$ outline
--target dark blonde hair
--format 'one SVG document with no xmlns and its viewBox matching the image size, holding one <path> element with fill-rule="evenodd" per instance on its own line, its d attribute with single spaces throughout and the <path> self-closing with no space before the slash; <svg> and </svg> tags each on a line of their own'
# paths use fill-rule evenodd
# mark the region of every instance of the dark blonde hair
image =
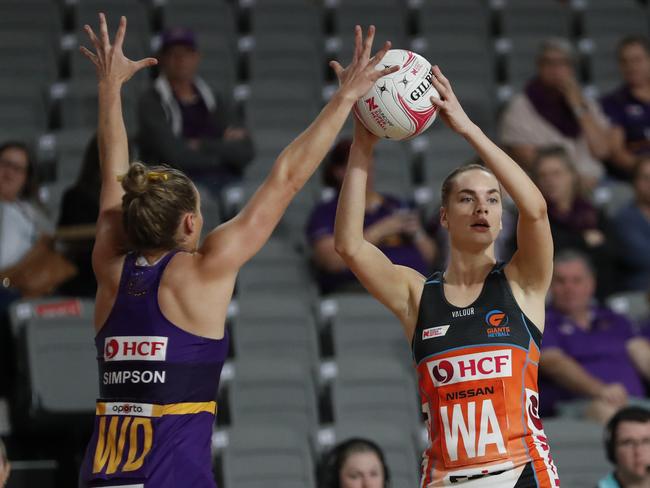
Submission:
<svg viewBox="0 0 650 488">
<path fill-rule="evenodd" d="M 123 223 L 131 249 L 138 251 L 160 249 L 172 249 L 178 246 L 176 234 L 183 215 L 188 212 L 195 213 L 197 208 L 197 195 L 194 186 L 189 178 L 179 170 L 166 166 L 149 166 L 136 162 L 131 165 L 128 172 L 121 180 L 125 193 L 122 200 L 123 216 Z"/>
<path fill-rule="evenodd" d="M 468 171 L 477 170 L 483 171 L 494 176 L 494 173 L 488 168 L 478 163 L 473 163 L 464 165 L 458 167 L 448 174 L 444 180 L 441 187 L 441 199 L 443 207 L 447 207 L 453 188 L 454 181 L 459 175 Z"/>
</svg>

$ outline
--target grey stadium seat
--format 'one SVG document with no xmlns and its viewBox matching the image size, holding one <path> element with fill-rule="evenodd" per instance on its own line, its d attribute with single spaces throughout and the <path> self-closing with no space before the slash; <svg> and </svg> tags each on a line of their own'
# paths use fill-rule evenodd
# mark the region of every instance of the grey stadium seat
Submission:
<svg viewBox="0 0 650 488">
<path fill-rule="evenodd" d="M 78 129 L 62 130 L 55 133 L 55 146 L 57 162 L 57 180 L 71 184 L 78 176 L 82 166 L 85 149 L 95 132 L 95 129 L 87 128 L 80 128 Z"/>
<path fill-rule="evenodd" d="M 418 486 L 419 476 L 418 470 L 419 464 L 419 454 L 416 449 L 415 444 L 410 431 L 398 422 L 379 422 L 375 419 L 367 418 L 357 420 L 353 422 L 337 422 L 334 426 L 334 442 L 339 443 L 353 437 L 367 438 L 377 443 L 382 449 L 385 455 L 387 463 L 391 472 L 391 486 L 400 487 L 411 487 Z"/>
<path fill-rule="evenodd" d="M 235 326 L 233 330 L 234 342 L 238 357 L 281 355 L 285 357 L 297 359 L 315 375 L 318 367 L 318 341 L 314 321 L 311 316 L 301 317 L 270 317 L 247 318 L 239 316 L 236 320 Z"/>
<path fill-rule="evenodd" d="M 306 437 L 301 435 L 291 428 L 278 425 L 258 424 L 233 427 L 229 433 L 229 443 L 223 454 L 223 471 L 225 487 L 247 487 L 282 488 L 293 487 L 310 488 L 314 487 L 313 470 L 313 463 Z"/>
<path fill-rule="evenodd" d="M 437 0 L 433 2 L 423 2 L 418 16 L 419 26 L 419 34 L 427 39 L 431 39 L 438 34 L 445 36 L 456 36 L 458 40 L 470 38 L 487 40 L 489 15 L 486 7 L 486 3 L 481 0 Z"/>
<path fill-rule="evenodd" d="M 648 35 L 648 29 L 647 18 L 643 9 L 635 0 L 588 0 L 583 16 L 583 25 L 584 35 L 587 37 L 597 38 L 601 36 L 621 36 L 632 34 L 637 34 Z"/>
<path fill-rule="evenodd" d="M 337 375 L 332 385 L 332 402 L 335 421 L 357 421 L 369 418 L 385 422 L 396 422 L 413 435 L 420 431 L 422 425 L 416 389 L 412 373 L 399 361 L 383 357 L 355 355 L 337 358 Z"/>
<path fill-rule="evenodd" d="M 63 317 L 69 318 L 72 321 L 82 321 L 86 323 L 93 320 L 94 314 L 94 300 L 63 297 L 49 297 L 43 299 L 21 300 L 12 304 L 9 309 L 9 316 L 13 335 L 16 337 L 21 334 L 24 327 L 27 322 L 34 319 L 41 320 L 52 319 L 54 320 Z"/>
<path fill-rule="evenodd" d="M 568 4 L 557 2 L 541 2 L 537 0 L 508 0 L 501 13 L 504 36 L 512 38 L 515 43 L 522 38 L 545 36 L 565 37 L 567 38 L 571 36 L 572 11 Z"/>
<path fill-rule="evenodd" d="M 625 315 L 633 321 L 636 322 L 640 322 L 650 316 L 650 304 L 647 293 L 642 291 L 632 291 L 628 292 L 623 292 L 612 295 L 607 298 L 607 305 L 617 312 Z"/>
<path fill-rule="evenodd" d="M 609 471 L 608 464 L 605 458 L 603 443 L 603 428 L 596 423 L 574 419 L 565 419 L 559 418 L 544 420 L 544 430 L 547 436 L 553 458 L 558 470 L 559 476 L 564 485 L 579 488 L 593 488 L 599 479 Z"/>
<path fill-rule="evenodd" d="M 403 364 L 411 364 L 412 356 L 407 339 L 399 322 L 395 317 L 372 319 L 341 317 L 335 317 L 332 326 L 332 339 L 337 356 L 347 357 L 359 354 L 366 356 L 376 354 L 382 356 L 386 355 L 391 358 L 396 359 Z"/>
<path fill-rule="evenodd" d="M 95 401 L 98 396 L 98 383 L 97 370 L 93 365 L 96 360 L 96 352 L 93 339 L 95 334 L 92 322 L 81 319 L 75 320 L 68 318 L 54 318 L 50 319 L 34 319 L 27 322 L 22 343 L 27 360 L 28 376 L 31 393 L 31 411 L 47 414 L 92 413 L 95 408 Z"/>
</svg>

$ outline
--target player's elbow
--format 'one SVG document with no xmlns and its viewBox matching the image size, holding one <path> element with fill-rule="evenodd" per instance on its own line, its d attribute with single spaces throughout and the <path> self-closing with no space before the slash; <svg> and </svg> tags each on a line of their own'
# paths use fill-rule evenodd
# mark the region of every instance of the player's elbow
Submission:
<svg viewBox="0 0 650 488">
<path fill-rule="evenodd" d="M 344 236 L 339 235 L 335 235 L 335 251 L 346 263 L 354 259 L 354 257 L 360 248 L 361 242 L 351 238 Z"/>
</svg>

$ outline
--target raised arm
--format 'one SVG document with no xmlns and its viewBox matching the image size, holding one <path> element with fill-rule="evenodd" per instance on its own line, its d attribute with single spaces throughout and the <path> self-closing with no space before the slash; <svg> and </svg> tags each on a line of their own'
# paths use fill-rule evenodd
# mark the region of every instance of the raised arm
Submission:
<svg viewBox="0 0 650 488">
<path fill-rule="evenodd" d="M 471 121 L 462 108 L 452 89 L 450 82 L 442 73 L 438 67 L 434 66 L 433 84 L 440 94 L 442 99 L 432 98 L 432 102 L 439 107 L 441 117 L 448 126 L 468 141 L 513 199 L 519 211 L 517 230 L 518 249 L 510 263 L 508 273 L 517 284 L 527 293 L 531 291 L 544 294 L 550 284 L 552 272 L 553 246 L 545 201 L 540 191 L 521 167 L 493 142 Z"/>
<path fill-rule="evenodd" d="M 375 67 L 391 46 L 388 41 L 372 59 L 370 55 L 375 31 L 372 25 L 364 42 L 361 29 L 358 25 L 355 29 L 355 52 L 352 62 L 345 70 L 335 60 L 330 64 L 337 73 L 346 72 L 346 80 L 310 126 L 281 152 L 269 175 L 241 212 L 231 220 L 223 224 L 209 234 L 199 252 L 203 255 L 206 272 L 236 271 L 264 245 L 281 218 L 291 200 L 317 168 L 337 136 L 357 99 L 367 92 L 377 79 L 395 71 L 396 67 L 376 71 Z"/>
<path fill-rule="evenodd" d="M 373 148 L 379 138 L 371 134 L 355 117 L 355 131 L 348 161 L 348 165 L 338 202 L 335 227 L 335 249 L 366 289 L 378 300 L 393 312 L 400 320 L 409 339 L 413 336 L 417 320 L 418 306 L 425 279 L 421 274 L 410 268 L 393 264 L 383 252 L 370 242 L 370 237 L 364 234 L 364 219 L 366 204 L 366 190 L 368 171 L 372 156 Z"/>
<path fill-rule="evenodd" d="M 110 260 L 122 252 L 124 245 L 124 234 L 121 218 L 121 201 L 124 192 L 118 180 L 118 176 L 125 174 L 129 165 L 128 142 L 122 114 L 121 95 L 121 87 L 127 81 L 140 69 L 155 65 L 157 61 L 153 58 L 148 58 L 135 62 L 125 57 L 122 50 L 127 24 L 126 18 L 122 16 L 113 44 L 110 43 L 105 15 L 99 13 L 99 39 L 89 25 L 84 27 L 95 49 L 94 53 L 82 46 L 81 52 L 96 65 L 98 84 L 98 142 L 101 174 L 100 211 L 97 223 L 96 243 L 93 252 L 93 265 L 99 276 Z"/>
</svg>

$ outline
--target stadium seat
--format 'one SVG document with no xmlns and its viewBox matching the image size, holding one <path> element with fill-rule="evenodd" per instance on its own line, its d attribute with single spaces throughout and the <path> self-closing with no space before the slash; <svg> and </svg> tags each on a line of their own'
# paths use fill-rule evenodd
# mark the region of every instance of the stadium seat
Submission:
<svg viewBox="0 0 650 488">
<path fill-rule="evenodd" d="M 351 422 L 371 418 L 378 421 L 395 422 L 403 427 L 413 436 L 419 431 L 422 425 L 413 374 L 400 361 L 383 356 L 374 356 L 354 354 L 349 356 L 336 356 L 337 373 L 332 385 L 331 396 L 335 422 Z"/>
<path fill-rule="evenodd" d="M 400 487 L 410 487 L 417 486 L 419 479 L 419 455 L 417 451 L 410 431 L 397 421 L 379 422 L 375 419 L 368 416 L 368 418 L 360 419 L 350 422 L 338 422 L 334 425 L 330 434 L 329 444 L 339 443 L 354 437 L 366 438 L 378 443 L 385 455 L 387 464 L 391 472 L 391 486 Z"/>
<path fill-rule="evenodd" d="M 271 488 L 280 488 L 293 487 L 314 488 L 313 463 L 306 436 L 301 435 L 291 428 L 279 425 L 257 424 L 232 427 L 229 433 L 229 440 L 223 454 L 223 476 L 226 487 Z"/>
<path fill-rule="evenodd" d="M 73 320 L 67 317 L 33 318 L 25 324 L 24 334 L 20 338 L 19 345 L 20 354 L 26 360 L 27 384 L 30 391 L 30 412 L 32 416 L 81 413 L 92 413 L 95 409 L 95 401 L 98 396 L 98 377 L 97 369 L 91 366 L 96 362 L 96 352 L 93 340 L 95 334 L 92 322 L 80 318 Z"/>
<path fill-rule="evenodd" d="M 237 352 L 237 356 L 242 358 L 262 356 L 277 355 L 296 359 L 311 370 L 312 376 L 317 376 L 319 348 L 314 321 L 311 316 L 301 317 L 247 318 L 246 316 L 238 316 L 235 321 L 235 326 L 233 330 L 233 346 Z"/>
<path fill-rule="evenodd" d="M 583 15 L 583 32 L 586 37 L 592 38 L 620 36 L 635 34 L 648 35 L 648 29 L 647 18 L 644 11 L 638 2 L 634 0 L 588 0 Z"/>
<path fill-rule="evenodd" d="M 422 2 L 417 18 L 419 24 L 418 33 L 430 41 L 436 39 L 438 35 L 447 38 L 455 37 L 457 41 L 461 42 L 465 39 L 482 39 L 486 41 L 489 33 L 489 15 L 484 0 L 437 0 L 433 2 Z M 448 48 L 455 49 L 454 45 L 438 45 L 439 49 Z"/>
<path fill-rule="evenodd" d="M 55 147 L 57 163 L 56 172 L 57 181 L 71 183 L 77 178 L 82 167 L 85 149 L 95 132 L 95 128 L 88 128 L 84 127 L 79 129 L 62 130 L 55 133 Z"/>
<path fill-rule="evenodd" d="M 333 319 L 332 328 L 332 338 L 335 351 L 337 356 L 348 357 L 359 354 L 365 356 L 376 354 L 395 359 L 407 365 L 412 363 L 412 356 L 407 339 L 400 323 L 395 317 L 377 318 L 353 318 L 340 316 Z"/>
<path fill-rule="evenodd" d="M 522 38 L 537 37 L 557 37 L 570 38 L 572 34 L 572 28 L 573 12 L 568 4 L 557 2 L 541 2 L 537 0 L 507 0 L 501 12 L 502 28 L 504 36 L 512 39 L 515 44 Z"/>
<path fill-rule="evenodd" d="M 544 419 L 544 430 L 547 436 L 553 458 L 558 470 L 561 481 L 568 486 L 579 488 L 593 488 L 599 479 L 605 475 L 609 470 L 604 451 L 603 440 L 603 428 L 599 425 L 589 421 L 574 419 Z"/>
<path fill-rule="evenodd" d="M 629 291 L 615 294 L 608 297 L 606 301 L 608 306 L 617 312 L 626 316 L 635 322 L 640 322 L 650 317 L 650 304 L 647 292 L 639 291 Z"/>
</svg>

